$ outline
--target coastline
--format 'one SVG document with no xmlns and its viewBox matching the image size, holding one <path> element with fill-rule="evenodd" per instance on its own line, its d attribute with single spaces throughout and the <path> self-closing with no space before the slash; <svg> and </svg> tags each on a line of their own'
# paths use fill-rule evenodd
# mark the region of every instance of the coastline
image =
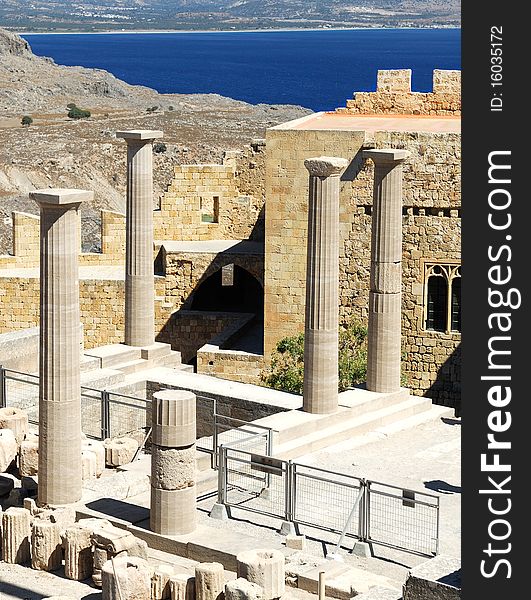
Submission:
<svg viewBox="0 0 531 600">
<path fill-rule="evenodd" d="M 420 31 L 433 30 L 449 30 L 453 29 L 460 30 L 461 27 L 451 26 L 453 27 L 350 27 L 308 28 L 281 28 L 259 29 L 223 30 L 126 30 L 84 31 L 53 31 L 49 32 L 37 31 L 15 31 L 14 33 L 20 36 L 49 35 L 115 35 L 140 34 L 144 35 L 149 34 L 222 34 L 231 33 L 235 34 L 250 33 L 300 32 L 350 31 L 396 30 L 416 30 Z"/>
</svg>

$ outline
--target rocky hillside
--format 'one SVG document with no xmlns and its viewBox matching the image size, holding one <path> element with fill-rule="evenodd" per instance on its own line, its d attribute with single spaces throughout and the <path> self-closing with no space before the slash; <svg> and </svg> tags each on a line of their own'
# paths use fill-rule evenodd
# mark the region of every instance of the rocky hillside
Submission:
<svg viewBox="0 0 531 600">
<path fill-rule="evenodd" d="M 160 194 L 170 182 L 173 165 L 200 162 L 219 162 L 225 150 L 240 149 L 254 138 L 264 136 L 265 128 L 310 113 L 307 109 L 291 106 L 252 105 L 215 95 L 162 95 L 151 89 L 126 84 L 104 71 L 60 66 L 47 59 L 34 56 L 28 44 L 18 36 L 0 30 L 0 254 L 10 250 L 11 228 L 11 211 L 18 210 L 36 213 L 36 205 L 27 199 L 29 190 L 45 187 L 75 187 L 95 190 L 95 203 L 85 211 L 84 237 L 86 249 L 95 244 L 100 207 L 123 211 L 125 187 L 125 144 L 114 137 L 117 130 L 141 128 L 163 130 L 165 148 L 155 154 L 155 189 Z M 92 112 L 91 118 L 75 121 L 67 118 L 66 105 L 72 102 Z M 33 123 L 26 128 L 21 125 L 22 115 L 32 115 Z"/>
<path fill-rule="evenodd" d="M 360 26 L 364 27 L 429 26 L 458 26 L 460 22 L 460 0 L 79 0 L 74 3 L 64 0 L 31 0 L 3 0 L 0 4 L 0 23 L 19 31 L 94 30 L 125 29 L 246 29 L 286 27 Z"/>
</svg>

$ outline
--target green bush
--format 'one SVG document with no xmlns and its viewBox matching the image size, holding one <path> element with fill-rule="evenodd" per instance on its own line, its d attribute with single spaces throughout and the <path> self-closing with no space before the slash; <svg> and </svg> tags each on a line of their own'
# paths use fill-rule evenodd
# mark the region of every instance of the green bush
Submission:
<svg viewBox="0 0 531 600">
<path fill-rule="evenodd" d="M 75 105 L 71 106 L 70 105 L 66 108 L 69 108 L 68 117 L 71 119 L 78 119 L 89 118 L 91 115 L 90 111 L 86 110 L 80 108 Z"/>
<path fill-rule="evenodd" d="M 156 153 L 163 153 L 167 151 L 167 145 L 161 142 L 155 142 L 153 146 L 153 151 Z"/>
<path fill-rule="evenodd" d="M 261 373 L 261 380 L 268 387 L 292 393 L 302 394 L 303 390 L 304 366 L 304 333 L 299 335 L 285 338 L 279 341 L 272 355 L 270 368 Z M 352 322 L 339 329 L 338 362 L 339 383 L 338 388 L 340 392 L 356 384 L 366 381 L 367 357 L 367 329 L 358 323 Z"/>
<path fill-rule="evenodd" d="M 22 126 L 29 126 L 33 123 L 33 119 L 31 116 L 27 115 L 26 115 L 22 117 L 21 122 Z"/>
</svg>

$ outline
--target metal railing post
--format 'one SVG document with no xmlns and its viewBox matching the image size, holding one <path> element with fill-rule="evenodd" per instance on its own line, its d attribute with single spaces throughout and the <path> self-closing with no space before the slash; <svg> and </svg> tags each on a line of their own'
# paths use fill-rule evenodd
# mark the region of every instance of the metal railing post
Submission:
<svg viewBox="0 0 531 600">
<path fill-rule="evenodd" d="M 368 538 L 368 503 L 369 485 L 365 479 L 360 479 L 360 492 L 359 515 L 359 538 L 361 542 L 366 542 Z"/>
<path fill-rule="evenodd" d="M 219 467 L 219 463 L 218 440 L 218 426 L 217 413 L 214 413 L 213 418 L 213 468 L 215 469 Z"/>
<path fill-rule="evenodd" d="M 101 433 L 102 439 L 106 439 L 111 437 L 110 424 L 110 414 L 109 397 L 109 393 L 105 390 L 101 390 Z"/>
<path fill-rule="evenodd" d="M 293 522 L 293 504 L 294 472 L 294 466 L 291 460 L 285 463 L 286 469 L 285 492 L 285 521 L 289 522 Z"/>
<path fill-rule="evenodd" d="M 218 503 L 225 505 L 226 501 L 227 493 L 227 483 L 226 479 L 227 475 L 227 463 L 226 450 L 223 445 L 219 447 L 218 479 Z"/>
<path fill-rule="evenodd" d="M 1 364 L 0 366 L 0 408 L 4 408 L 7 407 L 6 387 L 6 383 L 5 370 Z"/>
</svg>

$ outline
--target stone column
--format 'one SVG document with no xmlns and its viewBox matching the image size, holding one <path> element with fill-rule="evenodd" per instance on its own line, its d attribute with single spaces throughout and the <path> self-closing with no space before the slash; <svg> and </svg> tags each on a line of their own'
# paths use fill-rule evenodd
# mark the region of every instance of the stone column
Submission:
<svg viewBox="0 0 531 600">
<path fill-rule="evenodd" d="M 36 570 L 53 571 L 58 570 L 62 565 L 62 543 L 58 524 L 47 520 L 35 519 L 32 524 L 31 545 L 31 560 L 32 568 Z"/>
<path fill-rule="evenodd" d="M 125 345 L 144 347 L 154 345 L 154 298 L 153 217 L 153 183 L 152 148 L 153 140 L 163 137 L 162 131 L 135 130 L 131 131 L 118 132 L 116 137 L 125 139 L 127 143 L 127 189 L 126 212 L 126 263 L 125 286 Z"/>
<path fill-rule="evenodd" d="M 2 515 L 2 541 L 1 554 L 3 562 L 14 564 L 27 564 L 30 560 L 31 515 L 29 511 L 23 508 L 17 507 L 9 507 Z"/>
<path fill-rule="evenodd" d="M 216 562 L 208 563 L 200 563 L 195 566 L 195 584 L 196 600 L 222 600 L 223 596 L 225 580 L 225 574 L 223 564 Z"/>
<path fill-rule="evenodd" d="M 40 335 L 39 430 L 39 471 L 38 501 L 40 505 L 62 505 L 77 502 L 82 495 L 81 458 L 80 358 L 80 325 L 78 262 L 78 210 L 81 202 L 93 200 L 93 193 L 88 191 L 63 189 L 49 189 L 30 193 L 30 197 L 39 203 L 41 216 L 40 227 Z"/>
<path fill-rule="evenodd" d="M 370 291 L 369 296 L 367 387 L 370 391 L 386 393 L 397 392 L 400 388 L 401 344 L 401 271 L 402 249 L 402 163 L 411 154 L 407 151 L 398 149 L 375 149 L 363 151 L 363 157 L 372 159 L 375 165 L 374 180 L 374 193 L 372 215 Z"/>
<path fill-rule="evenodd" d="M 152 404 L 152 461 L 150 526 L 152 531 L 165 535 L 179 535 L 193 532 L 196 526 L 196 489 L 195 478 L 196 456 L 196 396 L 191 392 L 180 390 L 163 390 L 154 394 Z"/>
<path fill-rule="evenodd" d="M 338 318 L 339 306 L 338 297 L 339 275 L 339 192 L 340 176 L 348 164 L 347 160 L 341 158 L 325 157 L 306 159 L 304 165 L 310 173 L 309 186 L 308 235 L 307 256 L 305 322 L 303 407 L 306 412 L 317 414 L 331 413 L 337 410 L 338 396 Z"/>
</svg>

